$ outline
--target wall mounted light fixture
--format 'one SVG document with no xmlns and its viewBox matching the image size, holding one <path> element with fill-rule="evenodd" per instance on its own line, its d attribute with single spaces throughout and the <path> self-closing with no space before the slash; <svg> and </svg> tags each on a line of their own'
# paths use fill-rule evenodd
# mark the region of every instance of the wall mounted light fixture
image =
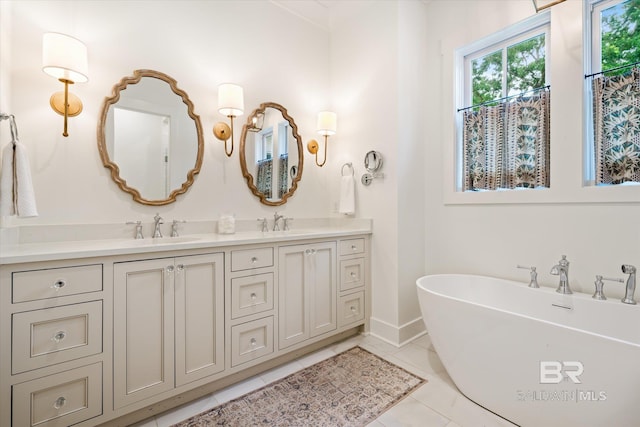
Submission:
<svg viewBox="0 0 640 427">
<path fill-rule="evenodd" d="M 68 137 L 67 123 L 68 117 L 74 117 L 80 114 L 83 108 L 81 100 L 76 96 L 68 92 L 69 84 L 88 82 L 88 74 L 87 48 L 81 41 L 65 34 L 55 33 L 44 33 L 43 38 L 43 44 L 42 63 L 44 72 L 64 83 L 64 91 L 54 93 L 50 99 L 50 104 L 54 111 L 64 116 L 63 136 Z"/>
<path fill-rule="evenodd" d="M 318 161 L 319 144 L 315 139 L 308 142 L 307 148 L 310 153 L 315 155 L 315 161 L 317 166 L 322 167 L 326 163 L 327 157 L 327 147 L 328 137 L 336 133 L 337 125 L 337 117 L 336 113 L 327 111 L 318 113 L 317 126 L 317 132 L 324 137 L 324 159 L 321 164 Z"/>
<path fill-rule="evenodd" d="M 234 148 L 233 125 L 233 119 L 238 116 L 241 116 L 244 112 L 243 88 L 235 84 L 225 83 L 218 86 L 218 111 L 230 119 L 230 126 L 223 122 L 219 122 L 214 125 L 213 132 L 217 139 L 224 141 L 225 147 L 225 153 L 229 158 L 233 153 Z M 227 140 L 231 137 L 231 147 L 228 151 L 227 144 Z"/>
<path fill-rule="evenodd" d="M 566 0 L 532 0 L 536 13 L 541 11 L 542 10 L 549 8 L 560 3 L 564 2 Z"/>
</svg>

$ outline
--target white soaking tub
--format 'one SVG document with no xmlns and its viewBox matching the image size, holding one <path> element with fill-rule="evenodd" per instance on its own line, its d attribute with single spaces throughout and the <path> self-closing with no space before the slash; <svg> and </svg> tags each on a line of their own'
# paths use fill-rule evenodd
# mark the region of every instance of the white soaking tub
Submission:
<svg viewBox="0 0 640 427">
<path fill-rule="evenodd" d="M 562 295 L 549 288 L 532 289 L 522 283 L 494 278 L 468 275 L 432 275 L 417 280 L 420 308 L 434 347 L 447 371 L 461 392 L 476 403 L 516 424 L 526 427 L 572 427 L 605 426 L 627 427 L 640 426 L 640 305 L 622 304 L 619 299 L 596 300 L 585 294 Z"/>
</svg>

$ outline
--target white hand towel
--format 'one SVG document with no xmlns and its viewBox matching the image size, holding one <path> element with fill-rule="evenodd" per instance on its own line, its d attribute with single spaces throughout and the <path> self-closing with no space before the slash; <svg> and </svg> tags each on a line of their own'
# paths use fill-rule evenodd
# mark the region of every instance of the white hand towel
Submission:
<svg viewBox="0 0 640 427">
<path fill-rule="evenodd" d="M 31 217 L 38 216 L 27 152 L 26 147 L 22 144 L 16 141 L 15 148 L 13 143 L 8 144 L 3 150 L 2 163 L 2 170 L 0 173 L 0 215 L 5 216 L 16 215 L 20 217 Z"/>
<path fill-rule="evenodd" d="M 350 215 L 355 213 L 355 181 L 353 175 L 348 175 L 346 176 L 342 176 L 341 181 L 340 195 L 339 206 L 339 213 Z"/>
</svg>

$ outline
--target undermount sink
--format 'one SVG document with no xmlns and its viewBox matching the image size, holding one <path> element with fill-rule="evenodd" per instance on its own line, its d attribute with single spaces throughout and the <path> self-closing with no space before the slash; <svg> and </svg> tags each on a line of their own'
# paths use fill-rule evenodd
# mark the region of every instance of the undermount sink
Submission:
<svg viewBox="0 0 640 427">
<path fill-rule="evenodd" d="M 196 241 L 201 240 L 197 237 L 193 237 L 185 236 L 183 237 L 172 237 L 154 238 L 145 240 L 155 244 L 169 244 L 184 243 Z"/>
</svg>

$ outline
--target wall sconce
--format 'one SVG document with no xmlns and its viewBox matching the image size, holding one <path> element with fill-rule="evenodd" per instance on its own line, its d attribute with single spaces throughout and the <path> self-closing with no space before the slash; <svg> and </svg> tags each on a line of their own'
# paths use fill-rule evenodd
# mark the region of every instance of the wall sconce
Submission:
<svg viewBox="0 0 640 427">
<path fill-rule="evenodd" d="M 243 88 L 236 84 L 225 83 L 218 86 L 218 111 L 230 119 L 230 126 L 223 122 L 219 122 L 214 125 L 213 132 L 216 138 L 224 142 L 225 146 L 225 153 L 229 158 L 233 153 L 234 148 L 233 129 L 233 119 L 238 116 L 242 115 L 244 111 Z M 231 137 L 231 148 L 229 152 L 227 146 L 227 140 Z"/>
<path fill-rule="evenodd" d="M 540 11 L 551 7 L 560 3 L 564 2 L 566 0 L 532 0 L 536 13 Z"/>
<path fill-rule="evenodd" d="M 318 113 L 317 126 L 317 132 L 324 137 L 324 159 L 322 163 L 318 163 L 319 143 L 315 140 L 308 141 L 307 148 L 310 153 L 315 155 L 315 161 L 317 166 L 322 167 L 326 163 L 327 157 L 327 145 L 328 137 L 336 133 L 337 125 L 337 115 L 333 112 L 326 111 Z"/>
<path fill-rule="evenodd" d="M 50 99 L 50 104 L 54 111 L 64 116 L 63 136 L 68 137 L 67 124 L 68 117 L 75 117 L 81 113 L 83 106 L 81 100 L 76 96 L 68 92 L 69 84 L 88 82 L 88 75 L 87 47 L 81 41 L 67 35 L 56 33 L 44 33 L 43 38 L 43 44 L 42 63 L 44 72 L 64 83 L 64 91 L 54 93 Z"/>
</svg>

